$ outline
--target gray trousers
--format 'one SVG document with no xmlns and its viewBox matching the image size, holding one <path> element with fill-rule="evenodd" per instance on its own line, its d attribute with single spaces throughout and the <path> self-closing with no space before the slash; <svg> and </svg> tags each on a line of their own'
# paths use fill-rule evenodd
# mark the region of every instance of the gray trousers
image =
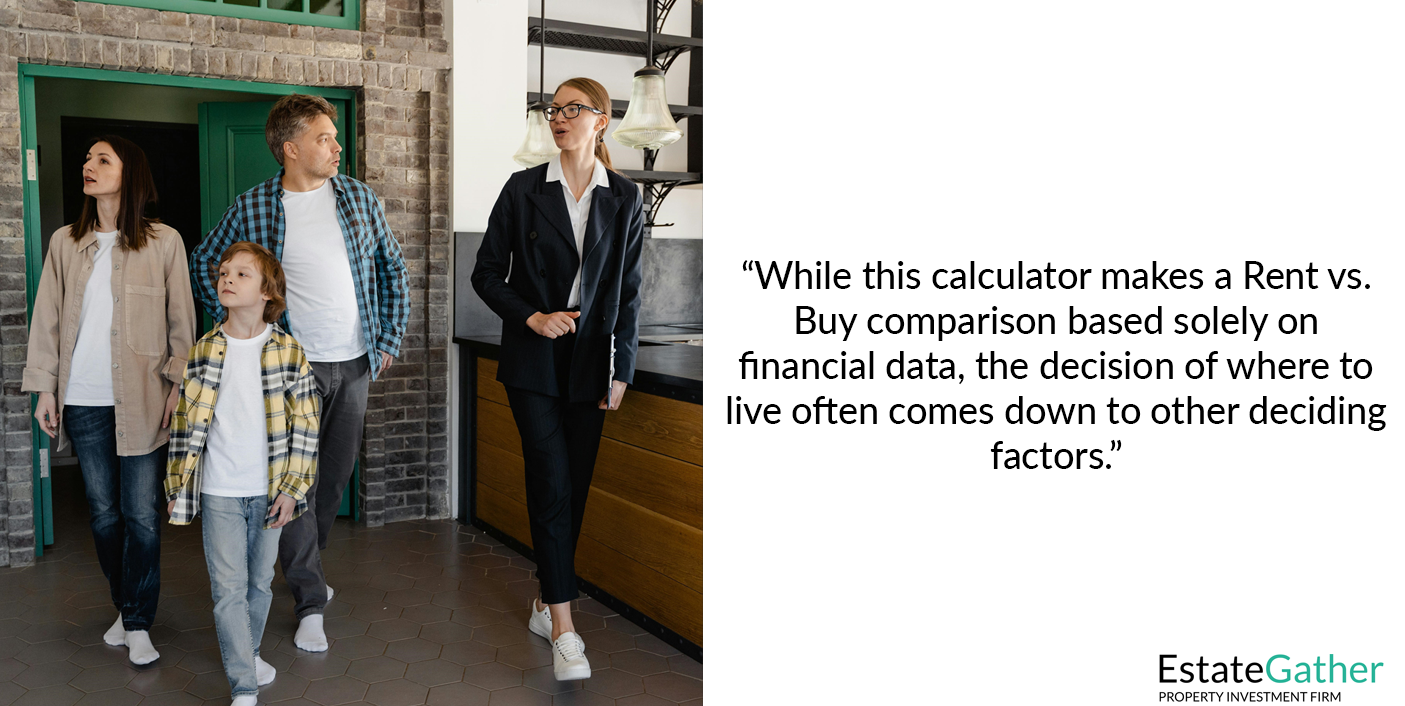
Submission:
<svg viewBox="0 0 1405 706">
<path fill-rule="evenodd" d="M 354 360 L 338 362 L 310 362 L 321 400 L 319 424 L 318 468 L 315 480 L 307 495 L 308 508 L 305 513 L 282 528 L 279 544 L 279 561 L 295 602 L 295 614 L 300 619 L 310 614 L 321 614 L 327 601 L 325 578 L 319 552 L 327 547 L 330 532 L 352 474 L 361 445 L 370 379 L 369 358 L 363 356 Z"/>
</svg>

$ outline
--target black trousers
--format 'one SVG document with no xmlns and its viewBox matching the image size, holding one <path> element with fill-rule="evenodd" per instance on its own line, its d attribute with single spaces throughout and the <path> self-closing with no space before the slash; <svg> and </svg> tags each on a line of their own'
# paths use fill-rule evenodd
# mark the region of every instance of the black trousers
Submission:
<svg viewBox="0 0 1405 706">
<path fill-rule="evenodd" d="M 598 407 L 598 400 L 570 403 L 565 396 L 556 397 L 507 386 L 509 403 L 521 437 L 525 464 L 527 508 L 542 601 L 547 604 L 565 603 L 578 596 L 574 559 L 606 412 Z"/>
<path fill-rule="evenodd" d="M 327 601 L 326 583 L 319 551 L 327 547 L 331 530 L 352 474 L 361 445 L 370 379 L 370 365 L 367 355 L 353 360 L 338 362 L 312 362 L 311 366 L 321 399 L 317 474 L 306 497 L 308 506 L 306 512 L 283 527 L 279 542 L 279 560 L 294 599 L 296 618 L 322 613 Z"/>
</svg>

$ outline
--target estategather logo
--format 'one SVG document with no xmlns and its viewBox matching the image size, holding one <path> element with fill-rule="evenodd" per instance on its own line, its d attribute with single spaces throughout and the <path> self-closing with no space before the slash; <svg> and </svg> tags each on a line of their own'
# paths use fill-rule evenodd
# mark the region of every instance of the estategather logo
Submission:
<svg viewBox="0 0 1405 706">
<path fill-rule="evenodd" d="M 1275 654 L 1264 663 L 1254 662 L 1244 663 L 1236 656 L 1229 662 L 1208 662 L 1202 655 L 1197 661 L 1176 663 L 1178 656 L 1174 654 L 1161 654 L 1160 659 L 1160 683 L 1198 683 L 1203 684 L 1246 683 L 1262 683 L 1265 677 L 1275 683 L 1376 683 L 1379 669 L 1384 666 L 1384 662 L 1337 662 L 1334 654 L 1329 654 L 1326 662 L 1319 656 L 1312 662 L 1299 661 L 1295 663 L 1288 655 Z"/>
<path fill-rule="evenodd" d="M 1365 684 L 1377 682 L 1384 662 L 1360 662 L 1338 661 L 1333 653 L 1324 658 L 1317 656 L 1310 661 L 1295 659 L 1285 654 L 1275 654 L 1262 662 L 1241 660 L 1237 655 L 1228 661 L 1209 661 L 1202 655 L 1194 661 L 1182 661 L 1177 654 L 1160 654 L 1159 659 L 1159 683 L 1166 684 L 1219 685 L 1272 683 L 1277 684 Z M 1325 703 L 1342 701 L 1342 692 L 1283 690 L 1269 691 L 1209 691 L 1193 690 L 1160 692 L 1159 702 L 1182 703 L 1234 702 L 1247 703 Z"/>
</svg>

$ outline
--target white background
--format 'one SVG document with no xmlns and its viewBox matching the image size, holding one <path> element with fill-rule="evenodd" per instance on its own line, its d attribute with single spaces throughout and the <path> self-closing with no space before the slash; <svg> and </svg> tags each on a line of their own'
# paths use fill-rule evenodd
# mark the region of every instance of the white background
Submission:
<svg viewBox="0 0 1405 706">
<path fill-rule="evenodd" d="M 715 703 L 1151 704 L 1161 690 L 1203 687 L 1157 683 L 1158 654 L 1261 662 L 1274 655 L 1384 663 L 1375 685 L 1240 685 L 1239 690 L 1340 690 L 1349 704 L 1399 703 L 1405 694 L 1401 575 L 1401 469 L 1400 241 L 1405 220 L 1405 9 L 1393 3 L 808 3 L 710 3 L 707 20 L 707 598 L 708 698 Z M 1213 306 L 1316 313 L 1323 329 L 1317 337 L 1163 336 L 956 339 L 794 336 L 796 304 L 830 312 L 1067 311 L 1198 313 Z M 1208 286 L 1198 292 L 1080 293 L 761 291 L 743 261 L 828 260 L 856 271 L 874 259 L 920 267 L 1038 265 L 1203 268 Z M 1366 356 L 1376 365 L 1370 381 L 1309 382 L 1202 382 L 976 382 L 973 359 L 981 348 L 1036 361 L 1053 350 L 1092 358 L 1100 349 L 1181 360 L 1191 355 Z M 728 394 L 789 405 L 825 394 L 849 402 L 991 401 L 999 412 L 1011 397 L 1099 403 L 1095 427 L 728 427 L 724 417 Z M 1308 394 L 1387 403 L 1387 429 L 1278 426 L 1158 427 L 1148 420 L 1149 404 L 1188 394 L 1209 402 L 1304 401 Z M 957 358 L 967 382 L 762 383 L 739 380 L 738 355 L 827 357 L 873 348 L 884 357 L 905 350 Z M 1108 471 L 996 471 L 988 449 L 998 439 L 1015 446 L 1102 447 L 1121 439 Z M 1245 292 L 1240 278 L 1247 258 L 1278 267 L 1323 267 L 1316 292 Z M 1102 405 L 1111 395 L 1144 406 L 1136 427 L 1107 426 Z M 1326 267 L 1360 267 L 1371 291 L 1332 291 Z M 1220 293 L 1209 285 L 1218 266 L 1235 272 L 1236 289 Z"/>
</svg>

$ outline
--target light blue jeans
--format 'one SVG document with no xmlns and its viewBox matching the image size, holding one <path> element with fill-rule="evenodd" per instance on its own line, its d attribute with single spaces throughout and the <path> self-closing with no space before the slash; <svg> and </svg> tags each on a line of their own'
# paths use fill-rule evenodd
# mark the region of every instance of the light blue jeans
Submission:
<svg viewBox="0 0 1405 706">
<path fill-rule="evenodd" d="M 266 530 L 262 528 L 269 509 L 267 496 L 237 498 L 202 494 L 200 500 L 204 549 L 211 581 L 215 623 L 224 667 L 234 697 L 258 694 L 255 658 L 258 654 L 272 598 L 271 588 L 281 529 Z"/>
</svg>

